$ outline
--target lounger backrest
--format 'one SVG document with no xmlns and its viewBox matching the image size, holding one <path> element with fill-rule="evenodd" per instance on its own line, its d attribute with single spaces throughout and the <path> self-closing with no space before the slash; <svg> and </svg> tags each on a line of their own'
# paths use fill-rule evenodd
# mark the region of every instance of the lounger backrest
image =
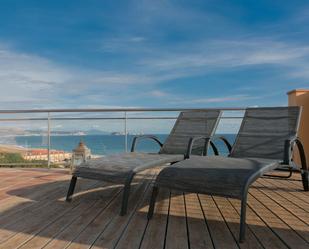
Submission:
<svg viewBox="0 0 309 249">
<path fill-rule="evenodd" d="M 185 154 L 188 146 L 188 143 L 191 137 L 200 136 L 210 136 L 214 133 L 218 123 L 221 114 L 221 110 L 210 110 L 206 111 L 191 111 L 181 112 L 170 134 L 166 140 L 164 144 L 159 153 L 166 154 Z M 203 146 L 203 141 L 199 141 L 193 148 L 193 154 L 201 154 Z"/>
<path fill-rule="evenodd" d="M 273 107 L 269 108 L 247 108 L 240 129 L 230 155 L 232 157 L 249 157 L 273 159 L 280 160 L 284 160 L 285 140 L 297 135 L 297 133 L 301 111 L 301 107 Z"/>
</svg>

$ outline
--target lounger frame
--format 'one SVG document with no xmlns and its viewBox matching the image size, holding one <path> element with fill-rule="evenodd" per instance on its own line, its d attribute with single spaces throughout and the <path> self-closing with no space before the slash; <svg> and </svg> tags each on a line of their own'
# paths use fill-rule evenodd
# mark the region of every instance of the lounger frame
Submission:
<svg viewBox="0 0 309 249">
<path fill-rule="evenodd" d="M 301 141 L 297 136 L 297 131 L 299 127 L 300 116 L 301 112 L 301 108 L 299 108 L 299 115 L 296 121 L 296 135 L 291 137 L 284 142 L 283 157 L 282 161 L 278 163 L 276 167 L 281 165 L 290 167 L 293 162 L 293 153 L 295 145 L 298 149 L 301 163 L 300 171 L 301 171 L 302 180 L 304 191 L 309 191 L 309 173 L 308 166 L 306 160 L 305 153 L 303 145 Z M 241 242 L 245 241 L 246 215 L 247 197 L 250 186 L 260 177 L 264 175 L 265 177 L 265 173 L 273 169 L 275 165 L 270 164 L 268 168 L 264 167 L 250 175 L 250 176 L 246 181 L 241 191 L 241 195 L 236 197 L 241 200 L 240 221 L 239 241 Z M 204 156 L 207 156 L 208 148 L 212 146 L 215 156 L 219 154 L 217 149 L 215 148 L 214 141 L 215 139 L 219 139 L 223 141 L 226 146 L 228 150 L 230 155 L 235 147 L 236 142 L 237 144 L 239 133 L 233 146 L 229 143 L 227 139 L 223 137 L 209 137 L 205 136 L 193 137 L 190 140 L 185 158 L 190 159 L 192 150 L 194 143 L 200 140 L 205 140 L 205 147 L 203 153 Z M 148 219 L 152 218 L 154 211 L 156 200 L 160 186 L 156 182 L 153 187 L 149 208 L 148 215 Z M 242 129 L 246 120 L 243 120 L 240 130 Z M 194 190 L 195 194 L 200 192 L 198 190 Z M 225 197 L 229 197 L 231 196 L 225 195 L 220 195 Z M 179 189 L 177 190 L 183 191 L 183 189 Z M 244 118 L 246 118 L 246 114 Z"/>
<path fill-rule="evenodd" d="M 188 130 L 189 135 L 195 133 L 194 129 L 192 132 L 192 127 L 184 127 L 180 123 L 184 120 L 189 120 L 190 124 L 190 112 L 194 116 L 195 114 L 199 114 L 204 113 L 203 118 L 198 116 L 198 119 L 203 119 L 205 123 L 205 132 L 202 132 L 208 134 L 212 136 L 214 133 L 219 122 L 222 113 L 221 110 L 208 110 L 203 111 L 193 111 L 181 112 L 168 138 L 167 137 L 168 142 L 173 142 L 171 136 L 177 132 L 177 127 L 181 126 L 183 131 L 183 129 Z M 131 153 L 135 152 L 139 141 L 146 139 L 152 140 L 158 144 L 160 148 L 159 154 L 175 154 L 179 151 L 171 151 L 171 145 L 168 149 L 164 148 L 167 142 L 163 143 L 159 140 L 159 138 L 153 135 L 141 135 L 134 137 L 132 142 Z M 124 182 L 122 201 L 120 213 L 121 216 L 125 215 L 127 212 L 128 203 L 131 185 L 133 179 L 137 172 L 132 170 L 127 176 Z M 72 198 L 78 177 L 83 177 L 83 175 L 78 175 L 73 173 L 67 194 L 66 201 L 69 202 L 73 199 Z M 206 125 L 207 119 L 207 115 L 213 119 L 210 131 Z M 185 158 L 186 151 L 187 149 L 188 143 L 186 143 L 182 145 L 183 147 L 183 161 Z M 110 179 L 105 179 L 106 181 L 113 182 L 117 183 L 117 181 Z M 203 152 L 208 145 L 205 142 Z M 168 163 L 173 164 L 178 161 L 171 161 Z M 190 140 L 190 136 L 186 135 L 189 142 Z M 192 151 L 194 146 L 193 144 L 191 147 L 191 153 Z M 199 148 L 200 146 L 199 144 L 194 148 Z M 192 117 L 192 121 L 196 117 Z M 179 141 L 178 146 L 179 148 Z"/>
</svg>

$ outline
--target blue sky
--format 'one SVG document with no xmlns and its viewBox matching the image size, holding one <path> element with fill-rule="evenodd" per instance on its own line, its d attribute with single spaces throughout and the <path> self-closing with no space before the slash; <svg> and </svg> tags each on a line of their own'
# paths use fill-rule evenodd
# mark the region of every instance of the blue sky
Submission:
<svg viewBox="0 0 309 249">
<path fill-rule="evenodd" d="M 54 0 L 35 1 L 0 0 L 0 109 L 19 108 L 75 108 L 134 107 L 183 107 L 254 106 L 285 105 L 287 101 L 286 92 L 295 88 L 309 88 L 309 1 L 249 1 L 231 0 L 227 1 L 139 0 L 134 1 Z"/>
</svg>

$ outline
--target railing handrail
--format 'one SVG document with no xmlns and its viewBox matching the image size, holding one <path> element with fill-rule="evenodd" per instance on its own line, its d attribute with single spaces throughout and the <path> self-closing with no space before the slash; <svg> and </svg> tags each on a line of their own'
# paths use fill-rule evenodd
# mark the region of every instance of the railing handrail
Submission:
<svg viewBox="0 0 309 249">
<path fill-rule="evenodd" d="M 216 107 L 214 108 L 102 108 L 80 109 L 16 109 L 0 110 L 0 114 L 7 114 L 28 113 L 56 113 L 71 112 L 69 113 L 78 112 L 162 112 L 183 111 L 197 111 L 212 110 L 233 111 L 241 111 L 245 110 L 245 107 L 233 107 L 229 108 L 225 107 Z"/>
<path fill-rule="evenodd" d="M 83 118 L 75 117 L 60 118 L 56 117 L 50 117 L 50 120 L 56 121 L 59 120 L 64 120 L 62 121 L 69 120 L 172 120 L 177 119 L 177 116 L 171 117 L 161 117 L 151 116 L 149 117 L 126 117 L 128 118 L 120 117 L 81 117 Z M 49 119 L 47 118 L 0 118 L 0 122 L 4 121 L 5 122 L 24 121 L 45 121 Z M 220 119 L 241 119 L 244 117 L 240 116 L 229 116 L 225 117 L 220 117 Z"/>
</svg>

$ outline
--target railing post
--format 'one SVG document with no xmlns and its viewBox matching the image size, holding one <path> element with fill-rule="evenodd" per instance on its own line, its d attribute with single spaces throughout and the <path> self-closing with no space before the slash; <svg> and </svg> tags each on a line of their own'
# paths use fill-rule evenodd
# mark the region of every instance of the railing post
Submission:
<svg viewBox="0 0 309 249">
<path fill-rule="evenodd" d="M 128 139 L 127 134 L 127 112 L 124 112 L 124 128 L 125 142 L 125 152 L 127 152 Z"/>
<path fill-rule="evenodd" d="M 48 158 L 47 165 L 50 170 L 50 149 L 51 145 L 50 134 L 50 112 L 48 112 L 48 133 L 47 135 L 48 139 L 47 143 L 48 141 Z"/>
</svg>

